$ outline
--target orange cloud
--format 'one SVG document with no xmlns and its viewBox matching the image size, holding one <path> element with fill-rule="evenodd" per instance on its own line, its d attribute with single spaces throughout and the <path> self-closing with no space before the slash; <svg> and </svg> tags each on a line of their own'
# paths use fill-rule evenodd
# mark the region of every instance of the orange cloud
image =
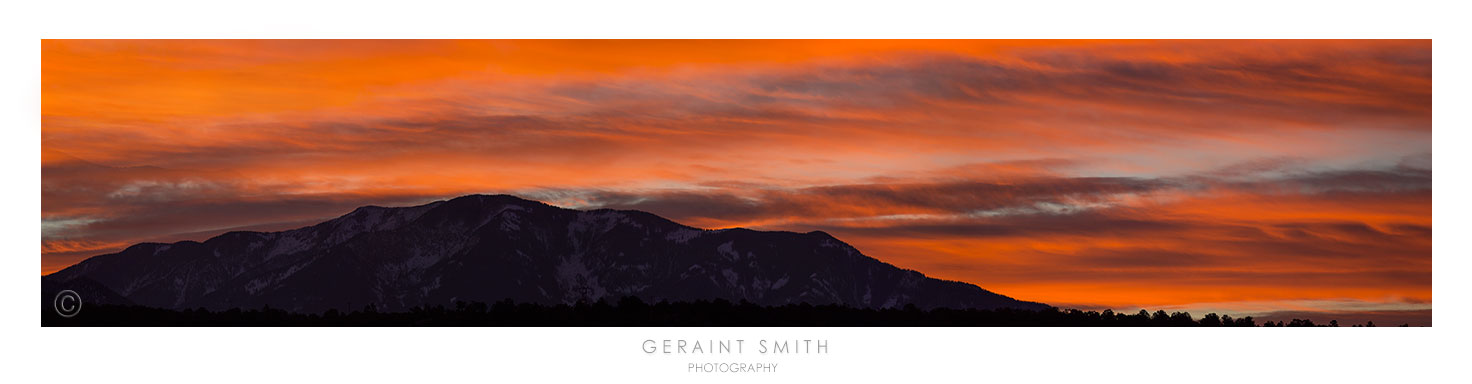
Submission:
<svg viewBox="0 0 1472 384">
<path fill-rule="evenodd" d="M 967 281 L 1023 299 L 1097 306 L 1178 306 L 1323 300 L 1415 302 L 1430 309 L 1430 41 L 1322 41 L 997 41 L 507 40 L 501 41 L 47 40 L 42 43 L 43 274 L 132 242 L 200 239 L 230 228 L 282 229 L 347 212 L 357 205 L 411 204 L 468 193 L 516 193 L 568 206 L 640 208 L 696 226 L 830 231 L 874 257 L 936 276 Z"/>
</svg>

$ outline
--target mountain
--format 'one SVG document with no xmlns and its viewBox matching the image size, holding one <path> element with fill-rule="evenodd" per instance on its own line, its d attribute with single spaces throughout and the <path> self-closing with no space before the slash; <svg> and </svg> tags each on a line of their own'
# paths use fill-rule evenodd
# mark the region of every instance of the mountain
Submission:
<svg viewBox="0 0 1472 384">
<path fill-rule="evenodd" d="M 765 306 L 798 303 L 846 305 L 857 308 L 892 308 L 912 304 L 920 308 L 1041 309 L 1047 305 L 1015 300 L 965 283 L 935 279 L 873 259 L 824 232 L 769 232 L 744 229 L 705 230 L 685 226 L 646 212 L 604 209 L 587 211 L 567 209 L 505 195 L 471 195 L 414 207 L 392 208 L 368 206 L 317 225 L 280 232 L 229 232 L 202 242 L 141 243 L 114 254 L 97 256 L 43 277 L 43 287 L 53 291 L 79 285 L 114 302 L 170 309 L 276 308 L 312 314 L 330 309 L 357 309 L 371 305 L 380 311 L 403 311 L 420 305 L 453 305 L 458 301 L 496 302 L 504 299 L 553 305 L 635 296 L 645 301 L 744 300 Z"/>
</svg>

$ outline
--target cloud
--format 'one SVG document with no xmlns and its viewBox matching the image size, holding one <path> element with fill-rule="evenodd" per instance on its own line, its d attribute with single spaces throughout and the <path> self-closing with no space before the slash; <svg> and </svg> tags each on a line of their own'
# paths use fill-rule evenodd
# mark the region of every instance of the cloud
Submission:
<svg viewBox="0 0 1472 384">
<path fill-rule="evenodd" d="M 1379 300 L 1387 296 L 1430 300 L 1431 156 L 1431 45 L 1428 40 L 1320 41 L 718 41 L 49 41 L 43 42 L 42 179 L 43 271 L 49 271 L 126 243 L 205 237 L 230 228 L 282 229 L 340 215 L 359 205 L 406 205 L 470 193 L 513 193 L 571 207 L 640 209 L 695 226 L 827 231 L 885 261 L 1031 300 L 1159 305 L 1217 301 L 1316 298 Z"/>
<path fill-rule="evenodd" d="M 824 230 L 856 245 L 867 254 L 949 278 L 1007 287 L 1062 301 L 1089 291 L 1047 286 L 1106 281 L 1143 287 L 1190 287 L 1215 290 L 1226 298 L 1268 297 L 1286 299 L 1336 287 L 1344 294 L 1354 291 L 1430 292 L 1430 171 L 1399 166 L 1378 169 L 1312 171 L 1291 167 L 1257 167 L 1252 171 L 1208 171 L 1197 174 L 1157 178 L 1038 177 L 992 182 L 959 181 L 845 185 L 797 188 L 749 184 L 711 185 L 698 190 L 632 191 L 576 190 L 539 191 L 530 195 L 586 208 L 638 209 L 653 212 L 681 222 L 712 227 L 745 226 L 763 229 L 801 231 Z M 1161 297 L 1146 290 L 1132 297 Z"/>
</svg>

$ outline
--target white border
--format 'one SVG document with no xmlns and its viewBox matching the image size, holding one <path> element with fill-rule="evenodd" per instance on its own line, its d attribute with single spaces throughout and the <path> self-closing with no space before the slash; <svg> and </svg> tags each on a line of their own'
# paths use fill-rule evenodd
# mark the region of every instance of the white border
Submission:
<svg viewBox="0 0 1472 384">
<path fill-rule="evenodd" d="M 1230 382 L 1308 380 L 1315 382 L 1407 382 L 1467 377 L 1454 363 L 1462 363 L 1466 296 L 1466 219 L 1466 140 L 1467 40 L 1459 33 L 1466 13 L 1431 1 L 1373 2 L 1334 1 L 1134 2 L 1061 1 L 1043 2 L 823 2 L 767 1 L 730 3 L 662 2 L 315 2 L 274 0 L 206 5 L 198 1 L 31 2 L 7 5 L 3 64 L 5 124 L 0 132 L 6 187 L 0 190 L 5 251 L 1 288 L 5 352 L 3 381 L 300 382 L 570 381 L 581 380 L 721 381 L 755 379 L 781 382 L 954 380 L 966 382 L 1151 381 Z M 1435 81 L 1434 194 L 1443 197 L 1435 203 L 1434 247 L 1435 327 L 1419 329 L 1313 329 L 768 328 L 664 328 L 266 329 L 42 329 L 35 311 L 39 260 L 39 38 L 208 38 L 1221 38 L 1433 38 Z M 748 376 L 685 374 L 683 363 L 705 358 L 648 356 L 638 350 L 641 340 L 653 338 L 826 338 L 832 345 L 831 355 L 777 357 L 779 373 Z"/>
</svg>

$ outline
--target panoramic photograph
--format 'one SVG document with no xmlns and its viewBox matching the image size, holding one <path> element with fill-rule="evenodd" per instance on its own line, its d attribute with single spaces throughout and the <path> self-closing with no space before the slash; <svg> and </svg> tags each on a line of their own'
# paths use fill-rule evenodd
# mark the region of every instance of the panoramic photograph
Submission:
<svg viewBox="0 0 1472 384">
<path fill-rule="evenodd" d="M 213 326 L 444 327 L 1432 327 L 1432 40 L 40 40 L 40 326 L 171 327 Z"/>
</svg>

